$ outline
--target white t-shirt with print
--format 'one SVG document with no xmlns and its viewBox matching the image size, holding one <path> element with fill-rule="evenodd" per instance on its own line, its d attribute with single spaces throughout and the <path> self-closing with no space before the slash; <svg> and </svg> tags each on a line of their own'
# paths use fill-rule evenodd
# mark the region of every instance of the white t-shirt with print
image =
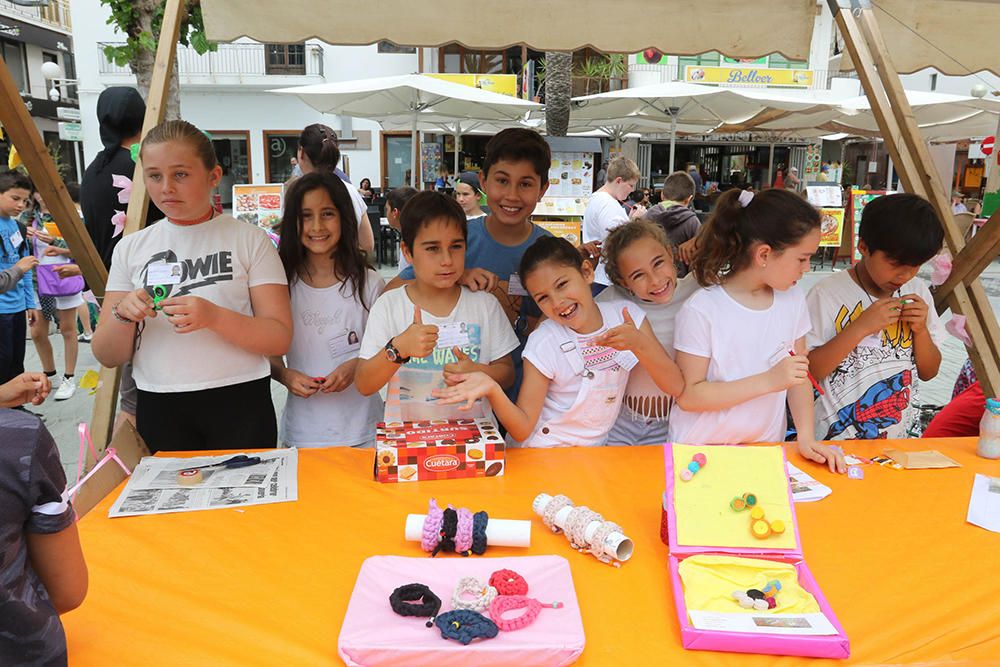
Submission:
<svg viewBox="0 0 1000 667">
<path fill-rule="evenodd" d="M 621 203 L 609 194 L 605 192 L 598 191 L 593 194 L 585 210 L 582 228 L 582 236 L 584 244 L 596 241 L 603 242 L 611 230 L 629 221 L 628 214 Z M 611 286 L 612 282 L 607 275 L 603 259 L 601 260 L 595 272 L 594 282 Z"/>
<path fill-rule="evenodd" d="M 191 295 L 203 298 L 216 305 L 252 317 L 250 289 L 259 285 L 286 284 L 285 273 L 275 247 L 263 230 L 225 214 L 204 223 L 187 226 L 177 225 L 166 219 L 146 229 L 124 237 L 115 248 L 106 291 L 129 292 L 144 286 L 152 296 L 153 285 L 146 285 L 147 266 L 152 263 L 167 262 L 181 264 L 181 282 L 174 285 L 164 285 L 170 297 Z M 167 393 L 193 391 L 239 384 L 269 376 L 271 367 L 265 356 L 244 350 L 207 329 L 186 333 L 177 333 L 163 312 L 158 312 L 156 317 L 146 317 L 133 359 L 133 373 L 137 387 L 145 391 Z"/>
<path fill-rule="evenodd" d="M 804 293 L 798 287 L 774 292 L 772 306 L 763 310 L 752 310 L 735 301 L 720 285 L 697 291 L 678 312 L 674 343 L 675 350 L 710 359 L 706 380 L 710 382 L 731 382 L 766 372 L 789 355 L 796 341 L 808 333 L 810 326 Z M 670 438 L 677 442 L 696 444 L 725 444 L 784 441 L 787 426 L 785 402 L 786 391 L 765 394 L 727 409 L 707 412 L 687 412 L 675 403 L 670 414 Z"/>
<path fill-rule="evenodd" d="M 351 286 L 340 283 L 324 288 L 313 288 L 301 280 L 295 280 L 290 288 L 294 335 L 286 359 L 286 365 L 311 377 L 324 377 L 346 362 L 357 357 L 369 312 L 384 287 L 384 282 L 376 271 L 368 269 L 365 282 L 363 305 Z M 289 393 L 281 423 L 282 440 L 289 446 L 302 447 L 355 446 L 373 442 L 375 434 L 375 424 L 382 419 L 383 403 L 378 393 L 368 396 L 361 396 L 353 382 L 340 392 L 323 393 L 317 392 L 306 399 Z"/>
<path fill-rule="evenodd" d="M 690 274 L 677 282 L 671 301 L 665 304 L 659 304 L 643 301 L 630 292 L 618 286 L 610 286 L 596 297 L 596 302 L 601 303 L 623 300 L 636 305 L 643 310 L 657 339 L 667 352 L 671 358 L 675 358 L 674 343 L 675 322 L 678 313 L 688 298 L 700 289 L 693 275 Z M 642 365 L 637 365 L 630 374 L 623 401 L 622 413 L 619 419 L 649 419 L 659 416 L 666 422 L 672 398 L 665 395 Z"/>
<path fill-rule="evenodd" d="M 385 421 L 461 418 L 473 416 L 493 416 L 486 401 L 481 402 L 482 411 L 474 414 L 460 410 L 458 405 L 442 406 L 430 395 L 434 388 L 443 388 L 443 366 L 457 361 L 451 348 L 438 348 L 425 358 L 413 358 L 399 369 L 389 382 L 385 410 Z M 462 351 L 477 363 L 489 364 L 511 353 L 518 345 L 518 340 L 502 308 L 496 298 L 489 292 L 473 292 L 462 286 L 460 296 L 452 312 L 441 318 L 422 310 L 422 323 L 439 326 L 449 323 L 466 323 L 469 341 Z M 401 334 L 413 323 L 414 305 L 408 295 L 408 287 L 404 286 L 384 293 L 376 302 L 369 316 L 360 351 L 360 358 L 369 359 L 378 354 L 384 354 L 384 345 L 392 338 Z"/>
<path fill-rule="evenodd" d="M 568 358 L 567 354 L 580 354 L 584 347 L 581 343 L 599 336 L 609 329 L 623 323 L 622 310 L 627 308 L 636 326 L 641 326 L 647 315 L 638 305 L 622 300 L 605 300 L 597 304 L 601 312 L 603 323 L 599 330 L 581 336 L 567 327 L 547 319 L 540 323 L 537 329 L 530 334 L 523 353 L 523 359 L 531 363 L 550 382 L 534 432 L 522 444 L 526 447 L 537 447 L 558 445 L 591 446 L 603 445 L 614 422 L 614 414 L 605 426 L 591 433 L 589 429 L 580 429 L 580 433 L 573 434 L 572 442 L 562 441 L 549 444 L 541 442 L 538 434 L 546 425 L 571 409 L 577 400 L 585 380 L 573 367 Z M 626 370 L 621 374 L 622 392 L 628 381 L 630 371 Z M 601 356 L 601 351 L 589 348 L 591 354 L 584 352 L 585 357 Z M 611 348 L 604 348 L 608 357 L 615 359 L 616 351 Z M 574 343 L 569 351 L 562 348 L 568 342 Z M 565 426 L 572 429 L 572 425 Z"/>
<path fill-rule="evenodd" d="M 881 332 L 867 337 L 820 383 L 826 395 L 818 396 L 815 403 L 816 437 L 822 440 L 847 439 L 904 438 L 918 416 L 916 411 L 918 379 L 912 345 L 912 331 L 908 325 L 899 323 Z M 875 301 L 852 278 L 848 271 L 841 271 L 826 278 L 812 288 L 807 298 L 812 329 L 806 339 L 810 350 L 826 344 Z M 935 345 L 940 346 L 946 336 L 928 287 L 922 279 L 914 278 L 902 286 L 896 295 L 917 294 L 929 305 L 927 328 Z"/>
</svg>

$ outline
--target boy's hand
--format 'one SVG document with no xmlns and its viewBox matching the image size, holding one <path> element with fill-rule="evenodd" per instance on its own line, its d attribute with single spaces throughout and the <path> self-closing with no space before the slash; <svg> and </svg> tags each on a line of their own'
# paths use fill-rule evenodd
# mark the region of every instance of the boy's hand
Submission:
<svg viewBox="0 0 1000 667">
<path fill-rule="evenodd" d="M 826 464 L 829 468 L 831 472 L 840 473 L 846 473 L 847 467 L 843 454 L 827 445 L 822 444 L 810 441 L 798 441 L 798 447 L 799 451 L 802 456 L 807 459 L 822 464 Z"/>
<path fill-rule="evenodd" d="M 320 388 L 320 392 L 327 393 L 340 392 L 348 387 L 353 383 L 355 371 L 358 364 L 358 358 L 353 358 L 339 365 L 336 369 L 326 376 Z"/>
<path fill-rule="evenodd" d="M 492 292 L 496 287 L 499 281 L 498 276 L 484 269 L 478 268 L 471 268 L 465 270 L 462 276 L 459 280 L 459 284 L 468 288 L 472 291 L 488 291 Z"/>
<path fill-rule="evenodd" d="M 628 350 L 635 351 L 647 342 L 645 335 L 636 326 L 627 308 L 622 308 L 624 323 L 614 327 L 598 337 L 595 342 L 617 350 Z"/>
<path fill-rule="evenodd" d="M 51 244 L 55 238 L 40 229 L 33 229 L 32 227 L 28 227 L 28 235 L 29 237 L 33 236 L 37 240 L 43 243 L 47 244 Z"/>
<path fill-rule="evenodd" d="M 134 322 L 138 322 L 147 317 L 156 317 L 157 314 L 153 307 L 153 299 L 143 287 L 126 294 L 117 304 L 116 309 L 119 315 Z"/>
<path fill-rule="evenodd" d="M 14 265 L 24 273 L 25 273 L 38 265 L 39 262 L 37 258 L 31 255 L 22 258 Z"/>
<path fill-rule="evenodd" d="M 584 260 L 590 262 L 592 266 L 597 266 L 601 255 L 602 241 L 593 241 L 582 244 L 577 248 L 579 252 Z"/>
<path fill-rule="evenodd" d="M 684 264 L 691 264 L 698 249 L 698 237 L 696 236 L 680 244 L 677 248 L 677 255 Z"/>
<path fill-rule="evenodd" d="M 868 306 L 850 326 L 857 326 L 867 335 L 877 334 L 900 320 L 901 303 L 899 298 L 893 297 L 886 297 L 878 300 Z"/>
<path fill-rule="evenodd" d="M 434 325 L 423 325 L 420 306 L 415 306 L 413 323 L 401 334 L 394 338 L 394 344 L 396 348 L 403 357 L 410 357 L 421 358 L 430 355 L 436 346 L 438 337 L 438 328 Z"/>
<path fill-rule="evenodd" d="M 445 383 L 449 386 L 454 386 L 462 381 L 459 374 L 469 374 L 479 370 L 479 364 L 473 361 L 459 348 L 455 346 L 452 351 L 458 361 L 447 364 L 443 367 Z"/>
<path fill-rule="evenodd" d="M 34 405 L 40 405 L 48 395 L 51 389 L 51 380 L 43 373 L 25 372 L 0 386 L 0 407 L 16 407 L 29 402 Z"/>
<path fill-rule="evenodd" d="M 808 382 L 809 359 L 805 354 L 785 357 L 768 371 L 767 375 L 770 380 L 773 392 L 780 391 Z"/>
<path fill-rule="evenodd" d="M 478 371 L 473 373 L 459 374 L 453 377 L 454 385 L 441 389 L 434 389 L 431 394 L 440 399 L 438 403 L 447 405 L 465 402 L 465 404 L 458 409 L 465 410 L 471 409 L 479 398 L 488 397 L 491 392 L 500 388 L 498 384 L 485 373 Z"/>
<path fill-rule="evenodd" d="M 640 218 L 647 213 L 647 209 L 640 204 L 635 204 L 629 214 L 630 220 L 635 220 Z"/>
<path fill-rule="evenodd" d="M 908 294 L 901 297 L 901 302 L 900 320 L 908 324 L 915 335 L 926 330 L 928 315 L 928 305 L 916 294 Z"/>
<path fill-rule="evenodd" d="M 281 381 L 289 390 L 294 395 L 304 398 L 310 397 L 318 391 L 320 387 L 320 383 L 314 378 L 310 377 L 299 371 L 291 368 L 285 368 L 281 375 Z"/>
<path fill-rule="evenodd" d="M 210 329 L 213 325 L 219 308 L 211 302 L 200 297 L 188 295 L 166 299 L 161 302 L 162 310 L 168 317 L 176 332 L 184 334 L 193 332 L 202 329 Z"/>
<path fill-rule="evenodd" d="M 64 264 L 53 267 L 55 271 L 59 276 L 61 278 L 66 278 L 76 276 L 81 276 L 82 272 L 80 268 L 77 264 Z"/>
</svg>

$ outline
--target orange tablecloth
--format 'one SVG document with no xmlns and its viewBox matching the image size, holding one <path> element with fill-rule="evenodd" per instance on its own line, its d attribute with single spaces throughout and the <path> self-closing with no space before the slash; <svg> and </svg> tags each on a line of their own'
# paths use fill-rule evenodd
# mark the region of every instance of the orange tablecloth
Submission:
<svg viewBox="0 0 1000 667">
<path fill-rule="evenodd" d="M 79 524 L 91 576 L 90 591 L 83 607 L 64 616 L 71 665 L 339 665 L 336 641 L 359 566 L 366 557 L 378 554 L 423 556 L 418 544 L 402 539 L 406 513 L 424 513 L 430 496 L 461 506 L 487 509 L 493 517 L 533 519 L 531 549 L 491 548 L 488 556 L 562 554 L 571 564 L 588 642 L 580 666 L 689 664 L 750 666 L 775 663 L 776 657 L 685 651 L 681 646 L 666 564 L 667 550 L 658 536 L 664 472 L 661 447 L 511 450 L 508 475 L 497 478 L 385 485 L 371 481 L 371 452 L 337 449 L 300 451 L 298 502 L 246 508 L 115 519 L 106 518 L 116 491 Z M 964 522 L 975 471 L 1000 476 L 1000 464 L 975 457 L 973 440 L 926 440 L 885 443 L 845 443 L 848 451 L 876 453 L 886 444 L 905 449 L 936 448 L 964 464 L 958 469 L 901 471 L 866 465 L 864 481 L 835 476 L 789 452 L 791 461 L 834 489 L 830 498 L 796 507 L 805 557 L 852 642 L 852 661 L 860 664 L 1000 661 L 1000 536 Z M 637 544 L 633 558 L 618 570 L 571 550 L 564 536 L 551 534 L 531 511 L 532 498 L 540 492 L 564 493 L 622 525 Z M 806 661 L 784 657 L 784 665 Z"/>
</svg>

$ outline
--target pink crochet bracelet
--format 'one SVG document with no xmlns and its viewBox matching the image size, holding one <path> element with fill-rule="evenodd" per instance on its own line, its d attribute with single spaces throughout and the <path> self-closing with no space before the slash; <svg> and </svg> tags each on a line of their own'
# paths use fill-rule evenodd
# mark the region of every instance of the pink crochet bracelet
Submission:
<svg viewBox="0 0 1000 667">
<path fill-rule="evenodd" d="M 471 551 L 473 536 L 473 514 L 468 508 L 459 508 L 457 511 L 458 518 L 457 529 L 455 536 L 455 551 L 464 556 L 470 555 Z"/>
<path fill-rule="evenodd" d="M 423 525 L 421 544 L 422 549 L 427 552 L 433 552 L 435 548 L 441 540 L 441 528 L 443 520 L 443 510 L 438 507 L 435 499 L 432 498 L 429 502 L 428 512 Z"/>
<path fill-rule="evenodd" d="M 489 610 L 490 616 L 500 630 L 507 632 L 523 629 L 534 622 L 543 607 L 550 607 L 556 610 L 562 606 L 562 602 L 542 603 L 535 599 L 520 595 L 510 596 L 503 595 L 492 599 Z M 519 609 L 525 609 L 524 613 L 509 619 L 504 619 L 502 614 Z"/>
<path fill-rule="evenodd" d="M 528 585 L 525 579 L 515 571 L 507 569 L 502 569 L 493 573 L 490 577 L 489 584 L 496 588 L 500 596 L 507 596 L 526 595 L 528 592 Z"/>
</svg>

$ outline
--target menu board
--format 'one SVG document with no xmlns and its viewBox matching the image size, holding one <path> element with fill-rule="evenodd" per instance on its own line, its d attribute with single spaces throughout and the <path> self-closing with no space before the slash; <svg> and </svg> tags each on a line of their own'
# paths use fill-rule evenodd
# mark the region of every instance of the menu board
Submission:
<svg viewBox="0 0 1000 667">
<path fill-rule="evenodd" d="M 282 217 L 284 198 L 284 184 L 239 184 L 233 186 L 233 215 L 238 219 L 258 226 L 269 231 L 276 229 L 280 226 Z"/>
<path fill-rule="evenodd" d="M 536 205 L 534 212 L 534 216 L 583 216 L 590 197 L 551 197 L 547 195 Z"/>
<path fill-rule="evenodd" d="M 843 208 L 820 208 L 819 210 L 821 217 L 821 232 L 820 247 L 840 247 L 843 235 L 844 217 L 845 212 Z"/>
<path fill-rule="evenodd" d="M 549 187 L 546 193 L 546 197 L 587 197 L 592 193 L 594 169 L 593 154 L 587 153 L 553 152 L 549 173 Z"/>
<path fill-rule="evenodd" d="M 850 214 L 849 219 L 851 223 L 852 239 L 852 264 L 861 260 L 861 256 L 858 248 L 858 233 L 864 207 L 873 200 L 889 193 L 888 191 L 871 191 L 852 189 L 849 202 L 850 206 Z"/>
</svg>

